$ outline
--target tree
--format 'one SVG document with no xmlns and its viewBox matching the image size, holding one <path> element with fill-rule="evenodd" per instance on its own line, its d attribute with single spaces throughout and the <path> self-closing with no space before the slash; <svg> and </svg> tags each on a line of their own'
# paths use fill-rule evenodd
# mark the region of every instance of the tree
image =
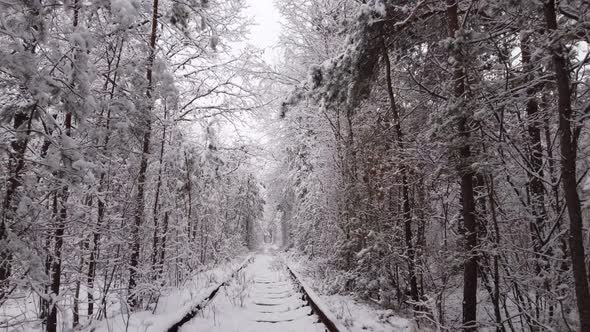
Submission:
<svg viewBox="0 0 590 332">
<path fill-rule="evenodd" d="M 567 67 L 567 61 L 564 55 L 564 46 L 557 32 L 558 27 L 554 0 L 550 0 L 544 3 L 544 14 L 548 31 L 552 34 L 550 48 L 555 77 L 558 98 L 557 107 L 559 121 L 562 185 L 570 223 L 569 236 L 570 251 L 577 303 L 579 313 L 581 330 L 590 329 L 590 293 L 585 262 L 584 243 L 582 233 L 582 214 L 580 200 L 577 190 L 578 179 L 576 175 L 577 145 L 577 138 L 580 130 L 573 117 L 569 74 Z M 577 133 L 573 134 L 571 128 L 573 122 Z"/>
</svg>

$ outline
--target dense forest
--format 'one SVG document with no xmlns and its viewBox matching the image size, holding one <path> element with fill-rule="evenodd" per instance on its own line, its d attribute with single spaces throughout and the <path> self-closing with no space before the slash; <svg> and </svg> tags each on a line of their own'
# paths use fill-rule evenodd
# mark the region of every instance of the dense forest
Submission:
<svg viewBox="0 0 590 332">
<path fill-rule="evenodd" d="M 270 61 L 247 38 L 252 23 L 243 0 L 0 0 L 0 328 L 54 331 L 84 330 L 109 317 L 113 302 L 125 313 L 151 310 L 168 288 L 183 286 L 188 278 L 272 241 L 286 257 L 304 257 L 327 294 L 346 294 L 413 319 L 421 331 L 590 331 L 590 243 L 588 209 L 590 135 L 585 119 L 590 113 L 590 5 L 586 0 L 274 0 L 281 24 L 278 59 Z"/>
</svg>

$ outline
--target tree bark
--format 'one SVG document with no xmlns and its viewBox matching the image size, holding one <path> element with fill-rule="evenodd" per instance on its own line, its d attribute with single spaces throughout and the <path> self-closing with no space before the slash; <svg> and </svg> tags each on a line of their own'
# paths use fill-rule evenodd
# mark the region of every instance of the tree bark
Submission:
<svg viewBox="0 0 590 332">
<path fill-rule="evenodd" d="M 57 300 L 60 293 L 62 264 L 62 254 L 63 240 L 65 232 L 65 223 L 67 215 L 67 210 L 66 203 L 69 195 L 67 186 L 63 186 L 61 190 L 57 193 L 55 193 L 54 204 L 56 210 L 59 204 L 59 212 L 56 217 L 56 228 L 54 236 L 55 241 L 51 272 L 51 295 L 52 297 L 50 305 L 49 315 L 47 319 L 47 332 L 57 332 Z"/>
<path fill-rule="evenodd" d="M 558 108 L 561 162 L 562 186 L 565 196 L 565 200 L 570 222 L 569 236 L 570 252 L 580 324 L 581 331 L 590 331 L 590 292 L 588 282 L 588 277 L 585 264 L 585 254 L 583 232 L 583 223 L 580 199 L 577 190 L 576 166 L 577 162 L 577 144 L 572 134 L 571 123 L 575 120 L 572 111 L 570 79 L 567 66 L 566 51 L 560 35 L 550 35 L 551 41 L 551 54 L 558 96 Z M 544 14 L 547 27 L 550 33 L 555 34 L 558 28 L 555 5 L 555 0 L 547 0 L 544 4 Z"/>
<path fill-rule="evenodd" d="M 167 237 L 169 221 L 169 213 L 167 210 L 164 214 L 163 227 L 161 239 L 161 248 L 159 256 L 158 272 L 158 277 L 161 277 L 163 273 L 164 269 L 165 254 L 166 250 L 167 241 Z M 163 280 L 162 283 L 160 284 L 163 284 Z"/>
<path fill-rule="evenodd" d="M 106 172 L 103 171 L 100 176 L 99 186 L 98 190 L 99 196 L 97 202 L 97 222 L 92 237 L 92 251 L 91 249 L 88 265 L 87 283 L 88 311 L 88 317 L 91 318 L 94 313 L 94 281 L 96 274 L 96 263 L 100 250 L 101 229 L 104 221 L 106 206 L 106 197 L 99 197 L 105 190 Z M 115 54 L 118 48 L 118 53 L 113 75 L 111 88 L 109 94 L 109 99 L 112 100 L 114 96 L 118 74 L 118 70 L 123 48 L 123 40 L 121 40 L 120 45 L 115 46 Z M 107 111 L 105 128 L 106 132 L 102 148 L 103 152 L 107 152 L 110 139 L 110 129 L 111 111 L 110 107 Z M 110 74 L 105 83 L 105 90 L 108 89 L 108 85 L 110 80 Z M 109 74 L 111 70 L 109 63 Z"/>
<path fill-rule="evenodd" d="M 153 220 L 154 228 L 153 237 L 152 260 L 152 271 L 154 280 L 156 280 L 158 273 L 158 267 L 156 266 L 158 262 L 159 238 L 158 212 L 160 196 L 160 191 L 162 183 L 163 159 L 165 145 L 166 135 L 166 123 L 163 127 L 162 139 L 160 148 L 159 163 L 158 175 L 155 194 L 153 210 Z M 167 113 L 165 109 L 164 116 L 164 122 L 167 118 Z"/>
<path fill-rule="evenodd" d="M 193 241 L 196 240 L 197 225 L 193 223 L 192 218 L 192 186 L 191 171 L 192 173 L 191 165 L 188 156 L 185 149 L 184 154 L 187 174 L 186 174 L 188 201 L 187 224 L 188 222 L 188 233 L 187 235 L 189 239 Z"/>
<path fill-rule="evenodd" d="M 473 180 L 474 172 L 470 164 L 471 156 L 471 150 L 469 142 L 470 136 L 470 131 L 467 112 L 464 105 L 466 88 L 465 81 L 464 59 L 455 35 L 460 31 L 457 0 L 447 0 L 447 20 L 449 37 L 455 41 L 451 54 L 456 62 L 453 66 L 454 102 L 457 109 L 456 122 L 459 139 L 458 174 L 459 172 L 462 203 L 462 216 L 465 228 L 464 249 L 466 257 L 464 265 L 463 310 L 463 327 L 465 331 L 473 332 L 477 331 L 477 296 L 478 282 L 477 278 L 478 262 L 476 251 L 477 241 L 477 222 L 475 214 L 474 185 Z"/>
<path fill-rule="evenodd" d="M 404 226 L 404 231 L 406 248 L 408 260 L 408 268 L 410 291 L 411 300 L 415 302 L 419 301 L 418 294 L 418 290 L 415 263 L 415 252 L 413 242 L 412 219 L 407 168 L 402 156 L 399 167 L 402 184 L 402 215 Z M 403 142 L 403 134 L 401 127 L 399 114 L 392 87 L 391 70 L 391 64 L 388 52 L 385 44 L 383 40 L 382 50 L 383 58 L 385 63 L 387 90 L 392 115 L 394 123 L 395 137 L 395 142 L 400 154 L 403 156 L 404 147 Z"/>
<path fill-rule="evenodd" d="M 543 241 L 546 215 L 545 204 L 545 190 L 543 182 L 543 153 L 541 141 L 541 119 L 539 116 L 539 110 L 538 103 L 534 95 L 537 88 L 533 86 L 526 89 L 527 97 L 526 109 L 528 124 L 527 128 L 529 137 L 530 151 L 528 163 L 530 168 L 527 172 L 529 179 L 529 188 L 531 205 L 530 207 L 535 221 L 531 225 L 531 234 L 533 241 L 533 246 L 536 253 L 541 254 L 541 249 Z M 530 47 L 530 41 L 528 35 L 524 35 L 521 39 L 521 53 L 526 80 L 527 84 L 535 79 L 534 70 L 531 62 Z"/>
<path fill-rule="evenodd" d="M 132 250 L 129 267 L 128 300 L 129 306 L 133 308 L 137 306 L 138 300 L 135 290 L 137 283 L 137 278 L 141 241 L 140 232 L 140 228 L 144 220 L 145 196 L 144 198 L 145 184 L 148 162 L 148 158 L 150 151 L 151 129 L 151 113 L 153 106 L 152 92 L 153 88 L 153 66 L 155 57 L 158 17 L 158 0 L 153 0 L 152 7 L 152 11 L 151 30 L 149 46 L 149 52 L 146 75 L 147 83 L 146 96 L 148 101 L 148 105 L 145 116 L 145 126 L 144 130 L 142 152 L 139 170 L 138 181 L 138 185 L 136 197 L 136 209 L 132 234 Z"/>
<path fill-rule="evenodd" d="M 11 143 L 11 150 L 9 154 L 9 165 L 8 163 L 9 174 L 5 197 L 4 198 L 2 214 L 0 224 L 0 243 L 3 245 L 0 248 L 0 300 L 5 297 L 8 286 L 8 280 L 11 275 L 11 265 L 12 255 L 9 242 L 9 238 L 10 226 L 15 217 L 16 210 L 18 205 L 15 198 L 18 188 L 22 185 L 21 180 L 25 164 L 25 154 L 28 144 L 31 131 L 32 121 L 37 107 L 35 103 L 31 108 L 30 112 L 20 111 L 15 114 L 13 122 L 13 126 L 15 133 L 15 138 Z M 25 129 L 26 135 L 21 139 L 19 133 Z"/>
<path fill-rule="evenodd" d="M 37 109 L 37 104 L 36 102 L 29 108 L 22 109 L 16 112 L 13 119 L 14 139 L 10 144 L 11 150 L 9 153 L 8 169 L 9 173 L 6 188 L 0 219 L 0 301 L 6 297 L 9 284 L 9 279 L 12 273 L 11 265 L 12 255 L 9 236 L 11 224 L 15 220 L 15 216 L 18 205 L 17 190 L 22 185 L 21 181 L 25 163 L 24 157 L 29 141 L 34 115 Z M 25 3 L 28 13 L 33 17 L 38 18 L 41 14 L 42 6 L 41 2 L 37 3 Z M 35 32 L 28 31 L 32 33 L 30 41 L 27 39 L 23 40 L 26 50 L 34 55 L 37 42 Z M 21 131 L 25 131 L 26 135 L 20 135 Z M 26 122 L 26 130 L 24 127 Z"/>
<path fill-rule="evenodd" d="M 57 300 L 60 293 L 62 266 L 62 249 L 64 241 L 66 219 L 67 217 L 67 201 L 69 197 L 69 186 L 67 185 L 67 173 L 71 167 L 71 162 L 66 156 L 63 160 L 64 170 L 57 176 L 60 180 L 66 183 L 59 183 L 62 187 L 58 194 L 59 198 L 60 210 L 56 222 L 54 254 L 52 263 L 51 280 L 51 293 L 53 298 L 51 302 L 51 307 L 47 321 L 47 332 L 56 332 L 58 323 L 57 314 Z M 66 109 L 66 113 L 64 121 L 65 134 L 68 138 L 72 136 L 72 127 L 74 106 L 66 99 L 65 105 Z M 76 47 L 74 50 L 74 57 L 72 61 L 72 86 L 76 86 L 76 79 L 77 54 L 80 50 Z M 75 0 L 73 5 L 74 7 L 73 30 L 76 31 L 78 26 L 79 12 L 80 8 L 79 4 L 79 0 Z"/>
</svg>

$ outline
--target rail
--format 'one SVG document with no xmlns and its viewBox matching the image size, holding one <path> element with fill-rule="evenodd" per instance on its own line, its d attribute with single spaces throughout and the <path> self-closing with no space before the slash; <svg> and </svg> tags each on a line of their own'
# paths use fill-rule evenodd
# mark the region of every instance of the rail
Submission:
<svg viewBox="0 0 590 332">
<path fill-rule="evenodd" d="M 180 320 L 170 327 L 167 331 L 170 332 L 178 332 L 181 326 L 193 319 L 197 313 L 207 306 L 215 297 L 218 293 L 221 288 L 226 285 L 230 281 L 243 269 L 251 262 L 252 262 L 254 258 L 253 256 L 249 256 L 249 257 L 245 259 L 238 269 L 237 269 L 225 280 L 219 284 L 211 291 L 207 297 L 197 304 L 186 313 Z"/>
<path fill-rule="evenodd" d="M 305 299 L 309 304 L 313 311 L 319 318 L 321 322 L 325 325 L 328 331 L 333 332 L 349 332 L 349 329 L 340 323 L 334 314 L 330 312 L 329 308 L 322 302 L 320 298 L 310 286 L 305 283 L 298 273 L 287 264 L 285 264 L 289 273 L 294 281 L 299 287 L 299 289 Z"/>
<path fill-rule="evenodd" d="M 349 332 L 348 328 L 344 326 L 321 300 L 320 298 L 292 267 L 285 263 L 286 268 L 291 278 L 295 288 L 301 296 L 302 300 L 308 303 L 304 306 L 309 306 L 312 311 L 310 315 L 315 314 L 320 322 L 317 323 L 322 323 L 328 332 Z M 227 279 L 218 285 L 201 301 L 185 313 L 183 317 L 171 326 L 167 331 L 170 332 L 178 332 L 182 326 L 190 321 L 214 299 L 221 289 L 226 285 L 243 269 L 254 259 L 251 255 L 242 263 L 240 267 L 233 272 Z"/>
</svg>

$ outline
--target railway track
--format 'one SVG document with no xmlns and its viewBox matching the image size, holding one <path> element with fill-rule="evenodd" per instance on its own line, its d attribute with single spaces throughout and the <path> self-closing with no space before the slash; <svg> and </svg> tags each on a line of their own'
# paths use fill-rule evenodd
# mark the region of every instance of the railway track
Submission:
<svg viewBox="0 0 590 332">
<path fill-rule="evenodd" d="M 260 254 L 253 257 L 253 262 L 234 274 L 233 278 L 219 285 L 204 302 L 197 306 L 181 320 L 167 331 L 171 332 L 182 331 L 222 331 L 226 332 L 237 331 L 243 332 L 278 331 L 282 332 L 297 331 L 317 331 L 344 332 L 348 330 L 342 325 L 337 320 L 321 302 L 316 294 L 304 283 L 296 272 L 284 264 L 275 256 L 271 255 Z"/>
</svg>

